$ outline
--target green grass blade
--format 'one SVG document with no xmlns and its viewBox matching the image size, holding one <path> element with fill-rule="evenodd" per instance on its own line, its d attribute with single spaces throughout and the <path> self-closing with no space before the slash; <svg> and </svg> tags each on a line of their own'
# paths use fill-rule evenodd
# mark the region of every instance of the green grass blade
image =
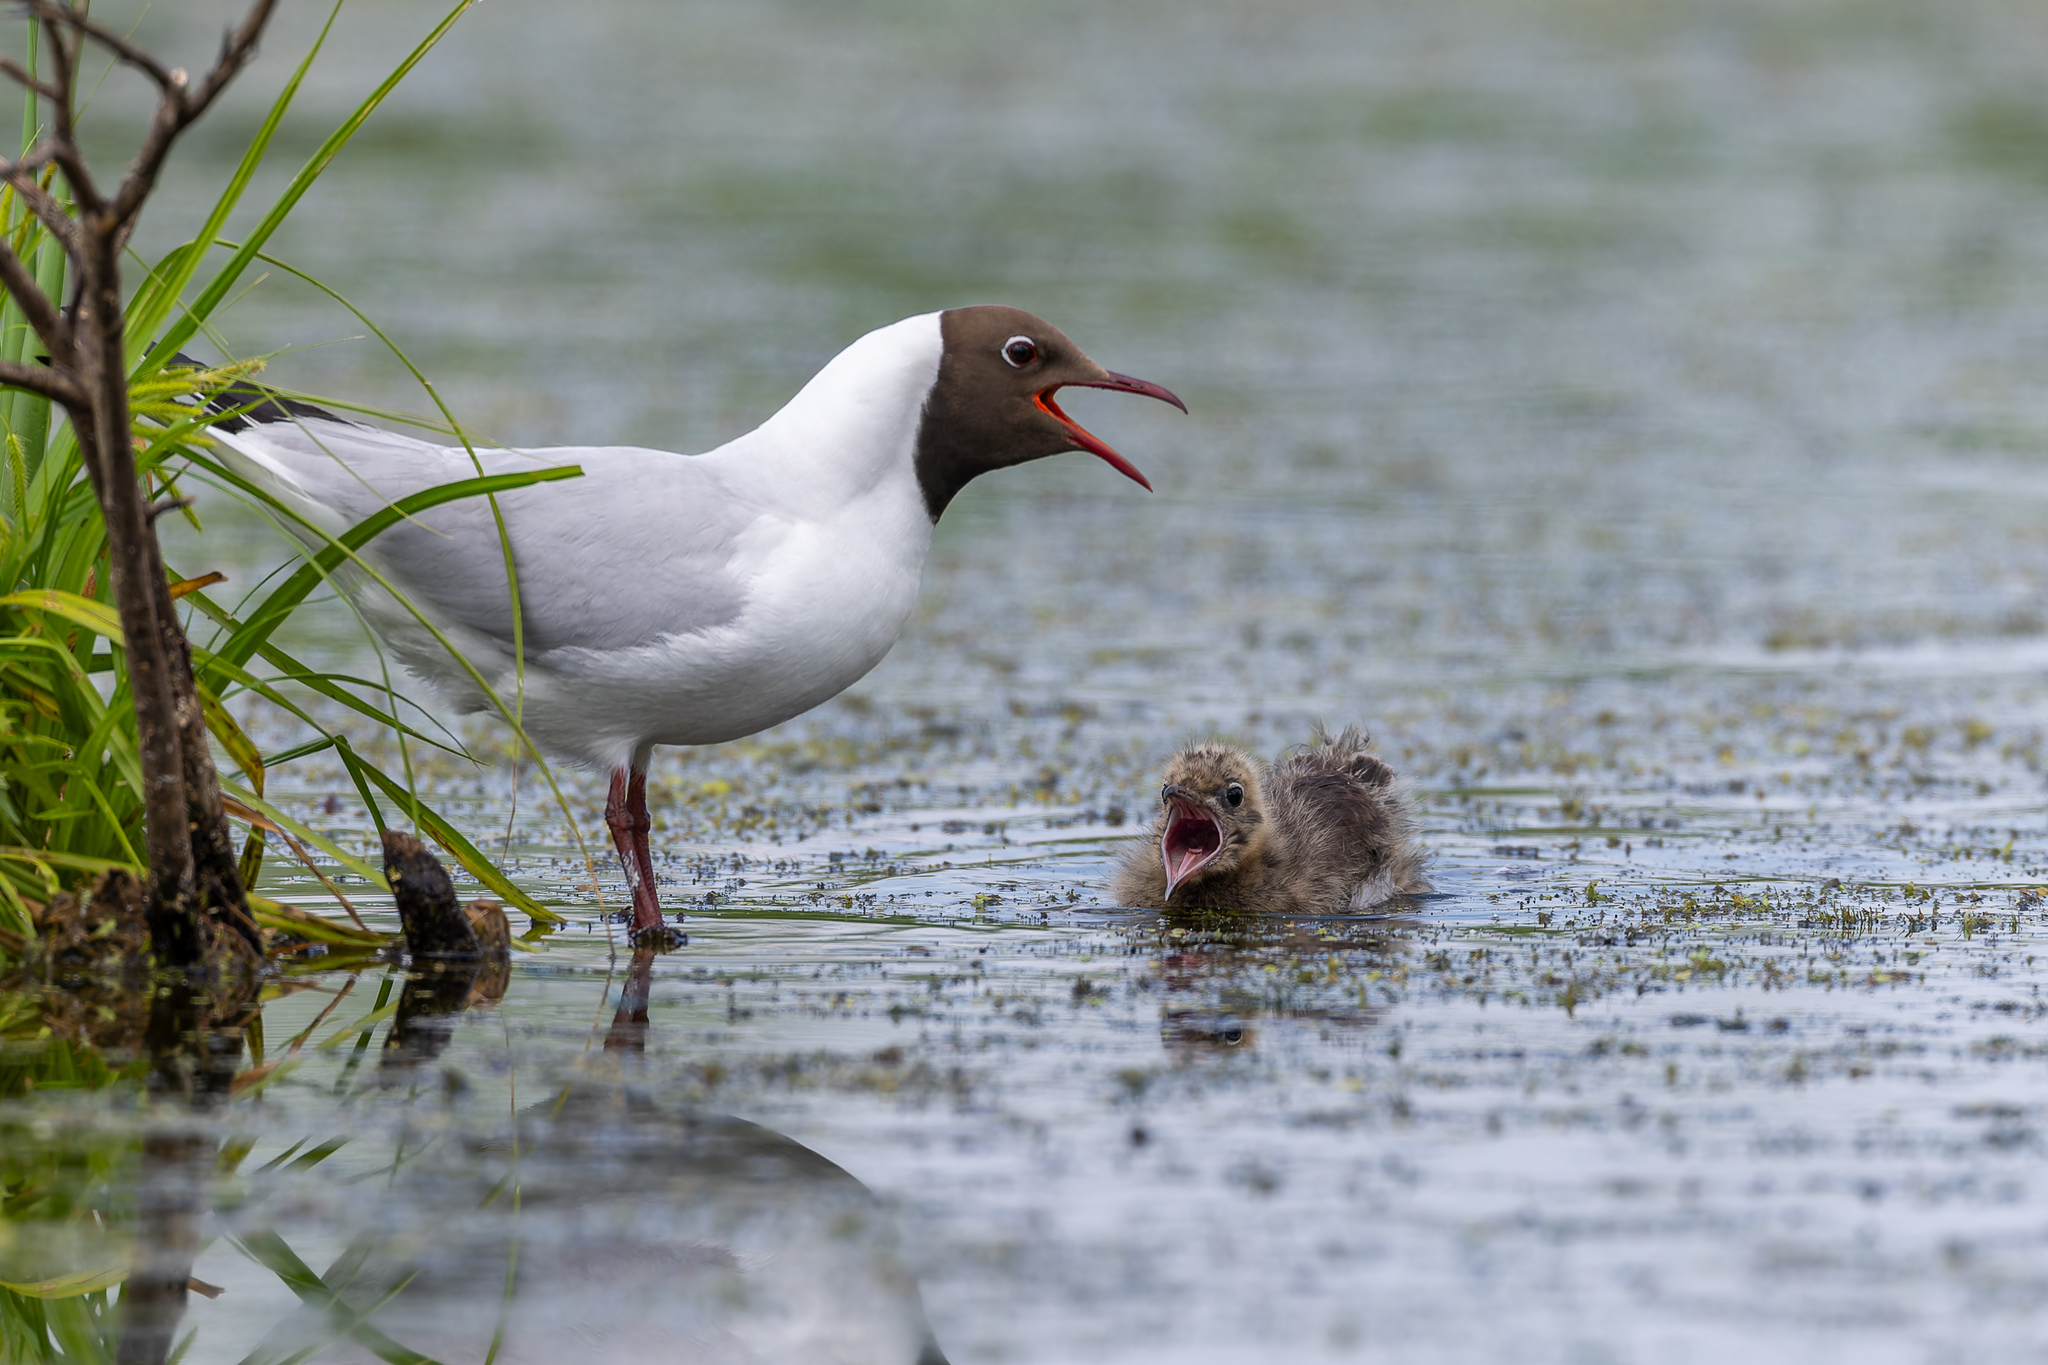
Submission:
<svg viewBox="0 0 2048 1365">
<path fill-rule="evenodd" d="M 205 252 L 237 204 L 267 152 L 276 131 L 324 43 L 339 12 L 341 0 L 336 1 L 318 35 L 273 104 L 199 233 L 188 243 L 170 252 L 131 298 L 127 312 L 127 332 L 131 364 L 147 338 L 155 334 L 197 270 Z"/>
<path fill-rule="evenodd" d="M 274 682 L 282 681 L 300 684 L 397 733 L 462 758 L 470 755 L 452 733 L 445 742 L 394 719 L 391 715 L 375 709 L 345 689 L 344 684 L 374 689 L 380 685 L 349 675 L 313 669 L 273 644 L 265 644 L 256 654 L 280 672 L 275 679 L 259 679 L 241 666 L 195 646 L 195 665 L 205 676 L 228 680 L 271 701 L 327 737 L 316 749 L 333 742 L 333 735 L 275 688 Z M 199 591 L 188 596 L 209 618 L 231 631 L 244 624 Z M 299 755 L 295 753 L 266 760 L 274 764 Z"/>
<path fill-rule="evenodd" d="M 381 890 L 390 890 L 381 870 L 362 858 L 344 850 L 330 839 L 284 813 L 253 792 L 223 777 L 220 784 L 223 792 L 286 829 L 303 843 L 318 848 L 350 872 L 362 877 Z"/>
<path fill-rule="evenodd" d="M 404 786 L 372 766 L 365 764 L 364 771 L 413 821 L 417 827 L 425 831 L 481 883 L 504 901 L 517 907 L 536 920 L 552 925 L 564 922 L 563 916 L 541 905 L 515 886 L 465 837 L 447 820 L 422 802 Z"/>
<path fill-rule="evenodd" d="M 50 401 L 38 394 L 17 393 L 9 418 L 11 431 L 22 439 L 25 466 L 33 475 L 44 462 L 49 443 L 52 414 Z M 46 238 L 35 254 L 33 268 L 42 291 L 53 303 L 62 304 L 68 263 L 65 253 L 57 243 Z M 23 358 L 40 344 L 34 338 L 25 338 Z"/>
<path fill-rule="evenodd" d="M 46 863 L 53 866 L 67 868 L 95 876 L 118 867 L 134 867 L 135 863 L 68 853 L 54 850 L 0 846 L 0 860 L 33 863 Z"/>
<path fill-rule="evenodd" d="M 108 639 L 117 645 L 123 642 L 117 614 L 107 604 L 66 591 L 52 588 L 17 592 L 0 596 L 0 607 L 15 607 L 46 612 L 57 615 Z"/>
<path fill-rule="evenodd" d="M 264 245 L 314 183 L 375 110 L 477 0 L 461 0 L 426 37 L 317 149 L 233 256 L 212 279 L 192 305 L 172 322 L 134 371 L 139 374 L 153 373 L 184 345 L 221 304 Z"/>
<path fill-rule="evenodd" d="M 336 751 L 341 758 L 371 817 L 373 824 L 381 833 L 388 825 L 373 792 L 371 783 L 366 775 L 367 763 L 355 754 L 345 737 L 336 735 Z"/>
<path fill-rule="evenodd" d="M 355 946 L 380 946 L 390 941 L 389 936 L 357 929 L 353 924 L 316 915 L 301 908 L 248 892 L 248 899 L 253 917 L 259 925 L 306 941 Z"/>
<path fill-rule="evenodd" d="M 496 493 L 583 474 L 578 465 L 494 475 L 437 486 L 396 501 L 336 537 L 278 588 L 259 607 L 215 654 L 236 663 L 245 663 L 299 603 L 368 541 L 402 520 L 454 500 Z M 194 457 L 208 471 L 262 500 L 262 492 L 209 457 Z"/>
<path fill-rule="evenodd" d="M 0 357 L 20 363 L 28 349 L 31 331 L 19 307 L 10 296 L 0 308 Z M 25 155 L 34 147 L 40 128 L 39 97 L 31 90 L 23 93 L 24 106 L 20 154 Z M 0 227 L 12 238 L 18 226 L 29 226 L 34 215 L 11 188 L 0 199 L 8 211 L 0 217 Z M 19 407 L 34 396 L 20 390 L 9 390 L 0 394 L 0 419 L 9 435 L 15 433 Z M 28 23 L 24 69 L 33 77 L 37 69 L 40 25 L 32 20 Z M 31 271 L 36 263 L 29 259 Z"/>
</svg>

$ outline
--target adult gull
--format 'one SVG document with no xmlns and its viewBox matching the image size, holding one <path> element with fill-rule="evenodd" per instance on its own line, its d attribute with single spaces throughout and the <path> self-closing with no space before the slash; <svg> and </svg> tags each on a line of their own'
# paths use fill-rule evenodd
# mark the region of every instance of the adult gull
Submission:
<svg viewBox="0 0 2048 1365">
<path fill-rule="evenodd" d="M 396 656 L 465 711 L 495 708 L 450 644 L 501 699 L 523 686 L 521 713 L 528 735 L 551 756 L 611 772 L 606 817 L 630 887 L 636 940 L 662 925 L 649 846 L 645 775 L 653 746 L 713 744 L 747 736 L 817 706 L 870 672 L 894 644 L 914 606 L 935 523 L 953 497 L 977 475 L 1067 451 L 1090 451 L 1149 489 L 1141 472 L 1063 413 L 1053 395 L 1066 386 L 1112 389 L 1186 406 L 1161 386 L 1104 370 L 1050 323 L 1018 308 L 979 305 L 916 316 L 869 333 L 846 348 L 759 428 L 698 456 L 628 447 L 466 450 L 400 435 L 242 389 L 224 396 L 237 409 L 209 428 L 222 461 L 324 531 L 335 535 L 411 493 L 487 473 L 579 465 L 582 475 L 496 495 L 517 574 L 521 629 L 515 632 L 503 544 L 490 505 L 480 497 L 452 502 L 400 521 L 363 547 L 362 557 L 418 614 L 360 570 L 338 580 Z"/>
</svg>

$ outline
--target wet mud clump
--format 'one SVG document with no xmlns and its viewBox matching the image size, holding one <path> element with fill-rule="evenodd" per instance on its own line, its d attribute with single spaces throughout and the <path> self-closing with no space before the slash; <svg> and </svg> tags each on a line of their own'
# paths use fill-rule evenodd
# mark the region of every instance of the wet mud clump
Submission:
<svg viewBox="0 0 2048 1365">
<path fill-rule="evenodd" d="M 82 898 L 70 892 L 57 893 L 34 917 L 38 934 L 25 963 L 30 974 L 63 981 L 148 967 L 150 956 L 150 932 L 144 913 L 144 887 L 132 874 L 118 868 L 104 874 L 89 894 Z"/>
</svg>

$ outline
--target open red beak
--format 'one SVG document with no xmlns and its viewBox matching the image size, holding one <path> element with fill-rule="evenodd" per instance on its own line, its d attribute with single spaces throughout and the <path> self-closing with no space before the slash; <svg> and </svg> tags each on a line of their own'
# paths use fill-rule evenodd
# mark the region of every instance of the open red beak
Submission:
<svg viewBox="0 0 2048 1365">
<path fill-rule="evenodd" d="M 1100 457 L 1119 472 L 1151 491 L 1153 487 L 1141 472 L 1111 448 L 1076 423 L 1061 410 L 1051 395 L 1058 389 L 1067 385 L 1056 385 L 1035 395 L 1037 405 L 1063 425 L 1076 446 Z M 1157 399 L 1187 412 L 1185 404 L 1163 386 L 1109 371 L 1102 380 L 1072 382 L 1073 386 L 1098 388 L 1137 394 Z"/>
<path fill-rule="evenodd" d="M 1213 859 L 1221 849 L 1223 834 L 1220 822 L 1204 807 L 1173 789 L 1167 792 L 1171 812 L 1161 839 L 1161 855 L 1168 881 L 1166 894 L 1169 899 L 1177 886 Z"/>
</svg>

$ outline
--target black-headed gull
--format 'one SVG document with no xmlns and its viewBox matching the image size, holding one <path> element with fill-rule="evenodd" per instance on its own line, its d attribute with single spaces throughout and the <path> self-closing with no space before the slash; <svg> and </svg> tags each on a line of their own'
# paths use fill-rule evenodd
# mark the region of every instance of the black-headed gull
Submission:
<svg viewBox="0 0 2048 1365">
<path fill-rule="evenodd" d="M 522 715 L 528 734 L 551 755 L 612 773 L 607 819 L 631 889 L 635 935 L 661 924 L 649 847 L 644 775 L 654 745 L 714 744 L 752 734 L 817 706 L 870 672 L 894 644 L 913 607 L 936 519 L 976 475 L 1072 450 L 1090 451 L 1149 489 L 1135 467 L 1061 412 L 1055 391 L 1075 385 L 1146 395 L 1186 409 L 1166 388 L 1102 369 L 1050 323 L 1020 309 L 980 305 L 913 317 L 864 335 L 832 360 L 791 401 L 754 431 L 699 456 L 620 446 L 477 450 L 486 474 L 575 464 L 583 475 L 497 495 L 517 569 L 525 658 Z M 211 427 L 222 460 L 317 526 L 336 534 L 404 496 L 477 474 L 470 452 L 346 421 L 305 405 L 262 402 Z M 490 505 L 468 498 L 397 523 L 364 547 L 364 558 L 445 636 L 501 699 L 520 688 L 504 553 Z M 400 660 L 465 710 L 492 710 L 492 702 L 419 619 L 364 575 L 341 583 Z"/>
</svg>

